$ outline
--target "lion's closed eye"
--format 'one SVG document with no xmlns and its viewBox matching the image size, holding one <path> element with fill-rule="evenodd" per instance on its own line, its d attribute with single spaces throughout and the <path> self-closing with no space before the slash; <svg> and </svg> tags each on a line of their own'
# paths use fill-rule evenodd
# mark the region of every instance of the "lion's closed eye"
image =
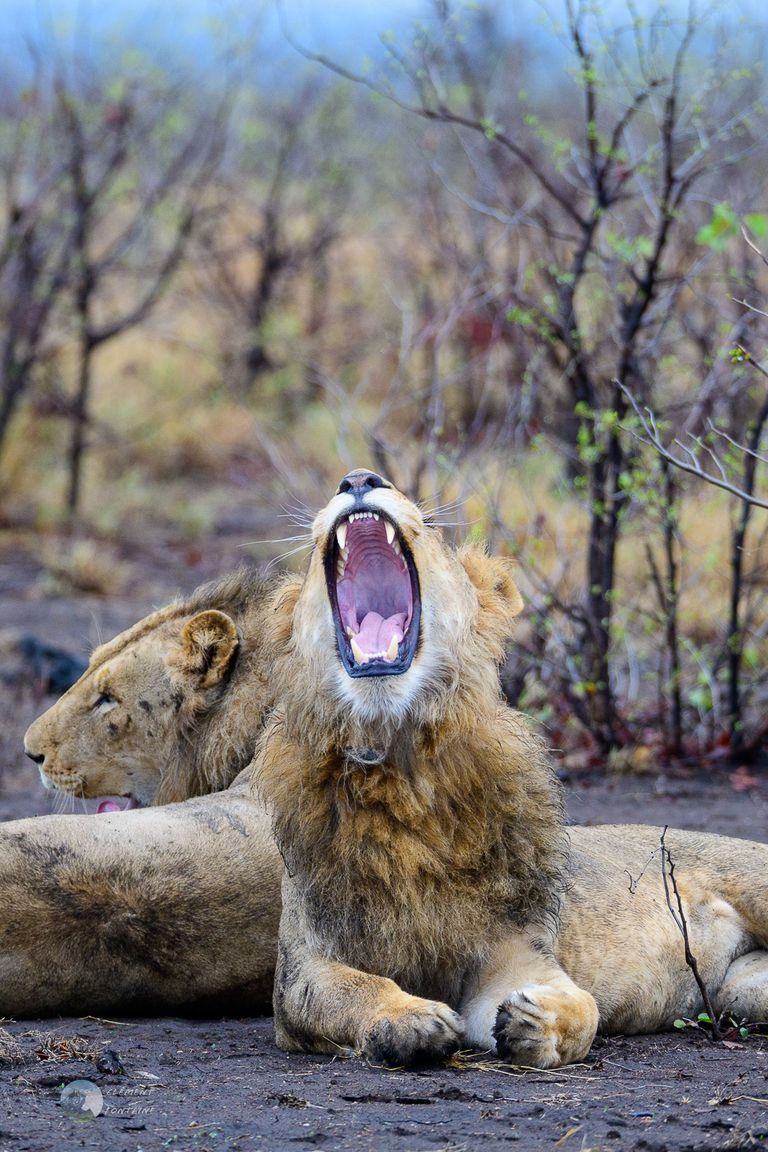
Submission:
<svg viewBox="0 0 768 1152">
<path fill-rule="evenodd" d="M 110 711 L 117 706 L 118 701 L 104 691 L 99 696 L 92 706 L 92 710 L 103 715 Z"/>
</svg>

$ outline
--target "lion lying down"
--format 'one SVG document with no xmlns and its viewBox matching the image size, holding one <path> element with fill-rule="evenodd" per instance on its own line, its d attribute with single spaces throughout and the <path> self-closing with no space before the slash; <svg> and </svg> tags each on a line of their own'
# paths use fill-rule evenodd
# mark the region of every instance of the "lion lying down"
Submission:
<svg viewBox="0 0 768 1152">
<path fill-rule="evenodd" d="M 521 1063 L 554 1066 L 585 1054 L 598 1024 L 606 1032 L 656 1031 L 702 1007 L 661 888 L 660 866 L 646 867 L 660 840 L 656 828 L 560 828 L 560 795 L 543 752 L 522 719 L 500 702 L 496 666 L 520 603 L 507 564 L 472 549 L 452 552 L 411 503 L 376 476 L 353 473 L 315 523 L 316 547 L 306 579 L 264 587 L 241 578 L 153 616 L 96 653 L 83 679 L 29 730 L 26 746 L 51 784 L 81 795 L 124 794 L 144 800 L 178 799 L 234 782 L 226 791 L 147 811 L 20 821 L 0 828 L 2 1012 L 20 1014 L 227 1001 L 251 1012 L 272 978 L 282 866 L 247 764 L 273 690 L 280 704 L 259 741 L 258 775 L 274 806 L 277 836 L 288 864 L 275 1004 L 279 1042 L 297 1050 L 351 1049 L 388 1062 L 438 1056 L 461 1044 L 492 1048 Z M 768 1010 L 766 847 L 715 836 L 668 832 L 696 956 L 718 1008 L 761 1020 Z M 626 872 L 639 879 L 630 893 Z"/>
<path fill-rule="evenodd" d="M 123 795 L 131 804 L 168 804 L 113 815 L 36 817 L 0 825 L 0 1014 L 15 1016 L 177 1008 L 259 1010 L 271 1002 L 282 870 L 263 805 L 256 801 L 246 779 L 232 783 L 249 761 L 271 697 L 266 678 L 272 657 L 269 638 L 280 644 L 279 632 L 270 630 L 273 600 L 284 588 L 241 572 L 153 614 L 96 651 L 84 676 L 28 730 L 24 744 L 48 785 L 77 796 Z"/>
</svg>

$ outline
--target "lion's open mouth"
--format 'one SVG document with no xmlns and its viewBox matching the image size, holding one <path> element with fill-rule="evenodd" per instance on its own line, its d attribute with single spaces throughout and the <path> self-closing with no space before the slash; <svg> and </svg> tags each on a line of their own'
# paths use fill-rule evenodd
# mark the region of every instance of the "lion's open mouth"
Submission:
<svg viewBox="0 0 768 1152">
<path fill-rule="evenodd" d="M 418 641 L 420 610 L 419 583 L 413 558 L 396 525 L 379 510 L 366 509 L 349 512 L 336 523 L 325 556 L 326 577 L 341 659 L 347 673 L 354 677 L 403 674 L 411 665 Z"/>
</svg>

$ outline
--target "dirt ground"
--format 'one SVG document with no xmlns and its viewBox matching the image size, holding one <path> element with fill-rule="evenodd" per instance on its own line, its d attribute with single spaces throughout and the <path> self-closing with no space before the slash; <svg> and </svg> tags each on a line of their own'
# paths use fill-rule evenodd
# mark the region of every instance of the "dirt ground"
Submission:
<svg viewBox="0 0 768 1152">
<path fill-rule="evenodd" d="M 768 1142 L 768 1037 L 717 1046 L 695 1029 L 666 1035 L 599 1039 L 584 1064 L 553 1072 L 524 1071 L 481 1059 L 455 1061 L 452 1066 L 403 1072 L 321 1057 L 287 1056 L 274 1047 L 270 1020 L 85 1019 L 5 1021 L 0 1038 L 0 1152 L 49 1149 L 208 1150 L 321 1148 L 326 1152 L 369 1149 L 379 1152 L 459 1152 L 517 1146 L 522 1149 L 689 1150 L 752 1148 Z M 0 696 L 6 721 L 0 733 L 0 820 L 47 812 L 52 808 L 20 746 L 28 720 L 49 704 L 14 656 L 14 638 L 26 632 L 83 653 L 166 598 L 174 583 L 162 563 L 118 602 L 94 597 L 48 599 L 35 592 L 35 564 L 23 555 L 4 559 L 0 552 Z M 567 783 L 569 818 L 580 823 L 644 821 L 768 840 L 768 778 L 743 771 L 647 778 L 578 778 Z M 76 1120 L 61 1091 L 78 1079 L 96 1085 L 93 1119 Z M 179 581 L 188 588 L 211 573 L 200 563 Z"/>
</svg>

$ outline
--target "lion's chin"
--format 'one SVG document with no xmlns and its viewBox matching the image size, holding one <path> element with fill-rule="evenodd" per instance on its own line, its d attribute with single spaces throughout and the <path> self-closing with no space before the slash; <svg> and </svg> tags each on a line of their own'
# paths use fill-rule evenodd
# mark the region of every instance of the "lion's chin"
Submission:
<svg viewBox="0 0 768 1152">
<path fill-rule="evenodd" d="M 325 547 L 325 567 L 326 581 L 341 662 L 347 675 L 354 678 L 401 675 L 410 668 L 418 645 L 421 602 L 418 575 L 412 553 L 394 520 L 370 500 L 356 505 L 336 521 Z"/>
</svg>

